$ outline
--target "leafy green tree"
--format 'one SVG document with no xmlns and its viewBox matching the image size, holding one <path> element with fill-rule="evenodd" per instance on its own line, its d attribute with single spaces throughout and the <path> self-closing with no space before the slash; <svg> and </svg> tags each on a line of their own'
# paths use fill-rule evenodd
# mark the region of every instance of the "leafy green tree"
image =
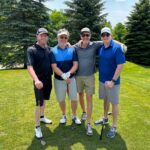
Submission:
<svg viewBox="0 0 150 150">
<path fill-rule="evenodd" d="M 39 27 L 46 27 L 49 22 L 49 17 L 47 11 L 49 10 L 41 3 L 45 0 L 36 1 L 32 0 L 11 0 L 13 1 L 5 0 L 7 1 L 2 0 L 0 3 L 1 8 L 0 13 L 3 17 L 4 19 L 0 20 L 0 24 L 1 28 L 0 29 L 1 33 L 0 38 L 0 55 L 2 59 L 1 64 L 2 62 L 3 66 L 9 67 L 13 67 L 16 65 L 20 64 L 24 64 L 24 69 L 26 66 L 26 50 L 28 46 L 33 44 L 35 42 L 35 38 L 36 32 Z"/>
<path fill-rule="evenodd" d="M 125 37 L 127 33 L 127 29 L 126 29 L 125 25 L 121 24 L 123 23 L 120 23 L 116 24 L 116 25 L 113 30 L 113 37 L 114 39 L 119 41 L 123 43 L 125 43 Z"/>
<path fill-rule="evenodd" d="M 111 29 L 112 32 L 113 30 L 113 28 L 110 21 L 108 21 L 105 23 L 105 27 L 107 27 Z"/>
<path fill-rule="evenodd" d="M 50 40 L 50 45 L 52 46 L 56 45 L 57 41 L 57 31 L 62 28 L 64 28 L 65 24 L 65 23 L 67 20 L 67 18 L 64 14 L 62 10 L 61 11 L 53 10 L 52 12 L 51 10 L 49 17 L 50 21 L 50 25 L 49 23 L 48 28 L 50 32 L 50 37 L 49 42 Z"/>
<path fill-rule="evenodd" d="M 79 39 L 80 30 L 84 27 L 88 27 L 91 29 L 92 33 L 92 40 L 98 40 L 101 28 L 105 25 L 106 21 L 106 19 L 105 19 L 107 14 L 105 14 L 103 13 L 104 7 L 104 2 L 101 0 L 71 0 L 69 1 L 65 1 L 65 3 L 68 7 L 68 9 L 65 9 L 65 13 L 67 17 L 66 27 L 69 31 L 71 33 L 70 40 L 73 43 L 77 42 Z"/>
<path fill-rule="evenodd" d="M 135 4 L 134 9 L 128 18 L 128 22 L 126 23 L 128 31 L 126 38 L 126 43 L 128 47 L 128 51 L 126 55 L 128 60 L 129 60 L 136 63 L 144 65 L 150 65 L 150 1 L 148 0 L 139 0 L 139 2 Z"/>
</svg>

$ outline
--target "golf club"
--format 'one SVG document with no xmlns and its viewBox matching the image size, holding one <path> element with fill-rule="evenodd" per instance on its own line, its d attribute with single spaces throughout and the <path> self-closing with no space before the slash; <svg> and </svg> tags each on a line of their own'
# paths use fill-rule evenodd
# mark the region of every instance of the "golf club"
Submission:
<svg viewBox="0 0 150 150">
<path fill-rule="evenodd" d="M 99 138 L 101 140 L 102 140 L 103 134 L 103 132 L 105 124 L 103 122 L 102 126 L 101 131 Z"/>
</svg>

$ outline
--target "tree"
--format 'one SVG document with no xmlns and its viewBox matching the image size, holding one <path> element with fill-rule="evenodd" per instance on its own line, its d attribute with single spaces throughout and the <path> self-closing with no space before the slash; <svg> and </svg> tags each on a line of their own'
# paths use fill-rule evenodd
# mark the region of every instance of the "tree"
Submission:
<svg viewBox="0 0 150 150">
<path fill-rule="evenodd" d="M 107 27 L 111 29 L 112 32 L 113 30 L 110 20 L 109 22 L 108 20 L 105 24 L 105 27 Z"/>
<path fill-rule="evenodd" d="M 68 7 L 68 9 L 65 9 L 65 13 L 68 19 L 66 23 L 66 27 L 69 31 L 71 33 L 70 40 L 73 43 L 77 42 L 79 39 L 80 30 L 84 27 L 88 27 L 91 29 L 92 33 L 92 40 L 98 40 L 101 28 L 105 25 L 106 20 L 105 18 L 107 14 L 105 14 L 103 13 L 104 7 L 104 2 L 102 2 L 102 0 L 73 0 L 69 1 L 65 1 L 65 3 Z"/>
<path fill-rule="evenodd" d="M 122 23 L 120 23 L 116 24 L 116 26 L 114 28 L 113 33 L 113 37 L 114 39 L 119 41 L 123 43 L 125 43 L 125 37 L 127 33 L 127 29 L 126 28 Z"/>
<path fill-rule="evenodd" d="M 126 55 L 128 60 L 132 61 L 139 64 L 146 65 L 150 65 L 150 1 L 148 0 L 139 0 L 139 2 L 135 4 L 134 9 L 128 18 L 128 22 L 126 23 L 128 31 L 126 38 L 126 43 L 128 47 L 128 51 Z"/>
<path fill-rule="evenodd" d="M 67 17 L 65 16 L 63 11 L 61 10 L 62 11 L 53 10 L 52 12 L 51 10 L 49 17 L 50 21 L 50 25 L 49 23 L 48 28 L 50 32 L 50 37 L 49 42 L 50 40 L 50 45 L 52 46 L 56 45 L 57 41 L 57 31 L 60 29 L 65 27 L 65 22 L 67 21 Z"/>
<path fill-rule="evenodd" d="M 1 11 L 2 16 L 5 18 L 0 21 L 1 30 L 0 28 L 1 33 L 0 38 L 0 46 L 1 44 L 0 51 L 0 55 L 2 59 L 2 62 L 3 66 L 9 67 L 13 67 L 16 65 L 20 64 L 24 64 L 24 67 L 26 67 L 26 50 L 28 46 L 33 44 L 35 42 L 35 38 L 36 32 L 39 27 L 46 27 L 49 22 L 49 17 L 47 12 L 47 8 L 42 4 L 42 0 L 40 0 L 40 2 L 32 0 L 11 0 L 13 1 L 5 0 L 7 1 L 2 0 L 0 3 L 2 8 Z"/>
</svg>

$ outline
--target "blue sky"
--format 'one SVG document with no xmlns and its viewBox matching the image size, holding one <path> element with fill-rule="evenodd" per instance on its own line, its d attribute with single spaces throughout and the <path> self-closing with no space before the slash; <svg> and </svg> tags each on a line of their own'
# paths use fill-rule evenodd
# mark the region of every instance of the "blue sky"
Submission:
<svg viewBox="0 0 150 150">
<path fill-rule="evenodd" d="M 134 4 L 140 0 L 102 0 L 105 1 L 105 7 L 104 5 L 105 9 L 104 12 L 108 13 L 107 20 L 109 20 L 111 23 L 113 27 L 119 22 L 120 22 L 124 23 L 127 19 L 126 18 L 130 13 L 133 9 Z M 61 9 L 65 9 L 67 7 L 64 3 L 65 0 L 53 0 L 45 2 L 45 5 L 49 8 L 53 10 L 54 9 L 60 10 Z"/>
</svg>

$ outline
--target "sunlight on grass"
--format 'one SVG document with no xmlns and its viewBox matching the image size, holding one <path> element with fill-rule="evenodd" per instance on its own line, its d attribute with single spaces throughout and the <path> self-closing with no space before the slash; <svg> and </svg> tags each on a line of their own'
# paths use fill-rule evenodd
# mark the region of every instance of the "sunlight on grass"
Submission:
<svg viewBox="0 0 150 150">
<path fill-rule="evenodd" d="M 71 122 L 71 111 L 70 104 L 67 97 L 67 122 L 65 126 L 59 125 L 59 121 L 61 114 L 54 92 L 52 89 L 51 100 L 47 102 L 46 112 L 46 116 L 54 121 L 52 125 L 42 125 L 42 129 L 46 145 L 42 148 L 40 141 L 35 138 L 34 133 L 34 115 L 35 103 L 33 89 L 32 85 L 32 81 L 27 72 L 27 70 L 1 70 L 0 73 L 0 142 L 0 150 L 38 150 L 42 149 L 53 150 L 118 150 L 149 150 L 150 148 L 149 140 L 150 134 L 150 116 L 149 118 L 150 110 L 150 67 L 145 67 L 139 66 L 132 63 L 127 62 L 125 66 L 122 74 L 120 102 L 120 111 L 118 121 L 118 133 L 115 139 L 108 139 L 105 135 L 109 128 L 105 128 L 103 140 L 99 142 L 99 134 L 102 126 L 94 126 L 93 122 L 99 118 L 102 114 L 102 108 L 103 104 L 101 100 L 98 99 L 98 73 L 96 73 L 96 89 L 95 94 L 93 100 L 93 110 L 92 125 L 94 133 L 93 137 L 88 137 L 85 133 L 85 123 L 80 126 L 76 126 L 73 131 L 70 126 Z M 81 109 L 78 104 L 78 116 L 81 117 Z M 111 115 L 109 119 L 111 125 L 112 120 Z"/>
</svg>

